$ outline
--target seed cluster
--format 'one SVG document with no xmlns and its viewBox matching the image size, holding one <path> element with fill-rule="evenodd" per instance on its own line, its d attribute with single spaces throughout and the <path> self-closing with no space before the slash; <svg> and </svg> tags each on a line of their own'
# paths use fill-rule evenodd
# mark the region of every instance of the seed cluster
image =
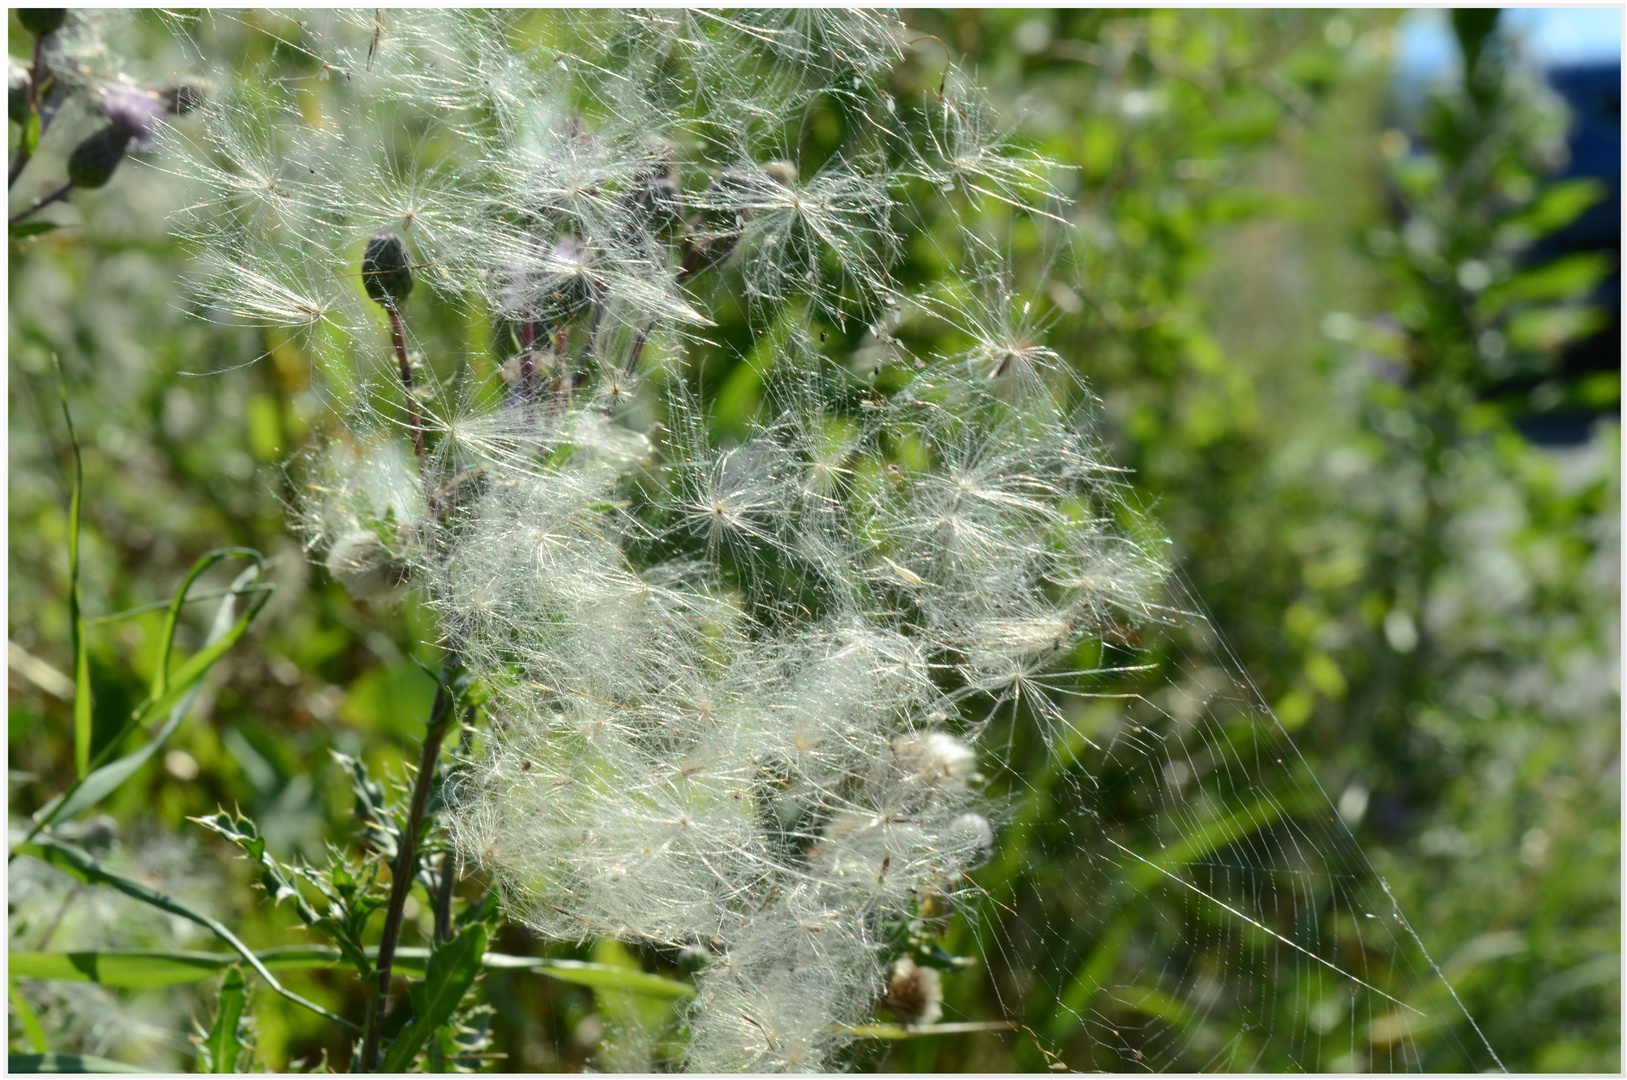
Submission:
<svg viewBox="0 0 1627 1080">
<path fill-rule="evenodd" d="M 1019 231 L 1060 231 L 1049 165 L 1012 142 L 969 82 L 953 72 L 912 103 L 888 90 L 906 38 L 890 17 L 851 11 L 503 13 L 395 11 L 311 18 L 300 40 L 333 76 L 319 106 L 298 87 L 230 76 L 174 168 L 203 180 L 185 223 L 205 261 L 199 296 L 217 311 L 289 331 L 319 363 L 344 428 L 309 464 L 301 522 L 313 551 L 358 597 L 383 598 L 412 584 L 438 613 L 445 642 L 489 690 L 491 720 L 449 797 L 456 849 L 501 887 L 510 915 L 556 939 L 615 937 L 707 956 L 687 1019 L 686 1066 L 706 1071 L 818 1069 L 879 1000 L 908 1023 L 938 1016 L 939 973 L 889 949 L 889 929 L 948 910 L 998 843 L 977 765 L 999 755 L 981 736 L 1005 706 L 1041 724 L 1061 718 L 1047 690 L 1106 629 L 1148 616 L 1158 563 L 1129 533 L 1115 477 L 1084 425 L 1088 396 L 1041 339 L 1042 319 L 1014 285 L 1008 254 Z M 410 325 L 425 292 L 490 318 L 499 362 L 451 365 L 415 355 Z M 719 327 L 744 324 L 764 406 L 743 432 L 721 429 L 696 364 L 730 345 Z M 803 137 L 814 113 L 839 118 L 846 134 L 819 158 Z M 896 271 L 907 256 L 945 264 L 932 285 L 906 286 Z"/>
</svg>

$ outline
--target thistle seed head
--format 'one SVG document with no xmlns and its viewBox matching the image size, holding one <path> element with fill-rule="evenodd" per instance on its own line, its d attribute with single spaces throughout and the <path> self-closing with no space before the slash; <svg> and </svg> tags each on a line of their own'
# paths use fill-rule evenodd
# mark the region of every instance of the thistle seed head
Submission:
<svg viewBox="0 0 1627 1080">
<path fill-rule="evenodd" d="M 386 598 L 398 592 L 407 582 L 409 571 L 390 551 L 376 532 L 356 527 L 342 535 L 331 546 L 324 563 L 331 575 L 344 586 L 351 596 L 359 600 Z"/>
<path fill-rule="evenodd" d="M 375 46 L 372 16 L 322 15 L 307 40 L 351 77 L 310 124 L 303 97 L 228 81 L 195 108 L 205 149 L 166 140 L 208 190 L 186 222 L 214 272 L 202 291 L 215 307 L 304 334 L 347 430 L 312 468 L 300 510 L 309 550 L 359 598 L 419 587 L 445 638 L 491 690 L 490 715 L 446 795 L 456 850 L 489 870 L 512 918 L 561 941 L 610 936 L 708 952 L 697 971 L 684 1066 L 701 1071 L 820 1068 L 891 987 L 905 1023 L 930 1023 L 941 989 L 936 971 L 892 962 L 884 927 L 919 917 L 924 894 L 946 910 L 996 842 L 976 764 L 1002 752 L 981 738 L 996 711 L 1035 717 L 1047 736 L 1066 722 L 1048 684 L 1082 639 L 1146 614 L 1158 567 L 1125 532 L 1115 473 L 1082 429 L 1084 391 L 1051 352 L 996 236 L 1059 225 L 1046 212 L 1048 163 L 1016 147 L 964 79 L 911 105 L 879 90 L 904 38 L 894 20 L 864 11 L 555 12 L 557 34 L 516 33 L 503 15 L 397 9 Z M 496 315 L 506 370 L 481 353 L 448 380 L 457 358 L 430 355 L 411 418 L 397 386 L 373 380 L 380 330 L 348 282 L 358 242 L 366 296 L 397 311 L 415 283 L 414 253 L 437 300 Z M 706 362 L 748 347 L 756 417 L 726 432 L 698 390 Z M 778 135 L 830 97 L 854 113 L 851 138 L 808 169 Z M 935 283 L 909 284 L 893 274 L 905 227 L 947 267 Z M 394 121 L 407 113 L 447 117 L 430 138 Z M 424 433 L 422 468 L 404 433 Z"/>
<path fill-rule="evenodd" d="M 902 955 L 895 962 L 882 1003 L 905 1027 L 922 1027 L 934 1024 L 941 1018 L 943 993 L 941 974 L 936 969 L 919 965 L 909 955 Z"/>
</svg>

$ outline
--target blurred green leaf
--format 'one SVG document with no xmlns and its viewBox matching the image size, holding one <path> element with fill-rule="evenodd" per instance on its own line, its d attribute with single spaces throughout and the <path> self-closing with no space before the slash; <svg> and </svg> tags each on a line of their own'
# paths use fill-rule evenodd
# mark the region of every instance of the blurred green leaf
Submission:
<svg viewBox="0 0 1627 1080">
<path fill-rule="evenodd" d="M 100 1057 L 76 1054 L 46 1053 L 42 1054 L 8 1054 L 8 1072 L 21 1074 L 34 1073 L 149 1073 L 150 1070 Z"/>
<path fill-rule="evenodd" d="M 340 715 L 348 723 L 362 730 L 374 733 L 422 737 L 425 718 L 429 715 L 436 692 L 436 681 L 411 664 L 403 663 L 393 666 L 375 668 L 353 682 L 340 708 Z"/>
<path fill-rule="evenodd" d="M 113 987 L 136 989 L 176 985 L 208 978 L 242 959 L 238 954 L 167 950 L 112 950 L 61 952 L 9 952 L 8 967 L 12 977 L 94 982 Z M 292 946 L 263 950 L 256 954 L 269 971 L 306 970 L 330 966 L 341 958 L 338 950 L 324 946 Z"/>
<path fill-rule="evenodd" d="M 53 353 L 53 362 L 56 366 L 58 395 L 61 409 L 67 427 L 74 463 L 68 526 L 69 576 L 68 604 L 74 662 L 74 761 L 78 778 L 84 778 L 90 770 L 91 743 L 94 734 L 89 659 L 82 613 L 79 581 L 81 508 L 83 483 L 83 463 L 80 445 L 73 423 L 60 362 Z M 37 123 L 37 114 L 31 114 L 30 123 Z"/>
<path fill-rule="evenodd" d="M 1598 180 L 1586 177 L 1560 181 L 1548 185 L 1529 208 L 1507 220 L 1507 224 L 1522 228 L 1539 237 L 1548 235 L 1569 225 L 1606 196 L 1607 190 Z"/>
<path fill-rule="evenodd" d="M 1523 271 L 1501 285 L 1488 289 L 1480 304 L 1487 310 L 1499 310 L 1511 303 L 1572 300 L 1584 297 L 1611 269 L 1611 260 L 1600 252 L 1585 252 L 1560 257 L 1531 270 Z"/>
<path fill-rule="evenodd" d="M 213 552 L 200 559 L 175 596 L 165 628 L 165 645 L 160 657 L 160 672 L 167 663 L 169 645 L 173 640 L 176 619 L 187 590 L 205 568 L 228 555 L 245 554 L 256 563 L 238 576 L 226 592 L 200 655 L 209 655 L 209 663 L 183 665 L 183 679 L 171 690 L 164 679 L 155 677 L 155 700 L 166 701 L 179 697 L 163 727 L 139 749 L 90 773 L 37 811 L 28 839 L 54 823 L 73 818 L 118 788 L 155 755 L 184 719 L 211 665 L 242 635 L 269 595 L 256 591 L 263 568 L 258 553 L 238 551 Z M 150 706 L 139 710 L 115 739 L 108 742 L 108 749 L 118 746 L 151 710 Z M 246 593 L 253 595 L 248 612 L 234 623 L 235 599 Z"/>
<path fill-rule="evenodd" d="M 42 1054 L 49 1052 L 49 1040 L 37 1013 L 16 987 L 14 980 L 17 972 L 10 972 L 8 979 L 8 997 L 22 1027 L 24 1036 L 33 1050 Z"/>
</svg>

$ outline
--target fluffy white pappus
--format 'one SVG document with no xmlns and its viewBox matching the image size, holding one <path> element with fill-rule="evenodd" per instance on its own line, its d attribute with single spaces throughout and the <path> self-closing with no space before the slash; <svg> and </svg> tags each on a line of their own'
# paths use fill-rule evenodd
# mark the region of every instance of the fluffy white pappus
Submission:
<svg viewBox="0 0 1627 1080">
<path fill-rule="evenodd" d="M 863 11 L 379 11 L 312 15 L 296 40 L 330 77 L 321 87 L 237 72 L 172 162 L 199 186 L 181 226 L 203 252 L 201 297 L 215 312 L 292 331 L 352 431 L 313 460 L 298 513 L 311 552 L 356 595 L 383 598 L 409 579 L 437 615 L 443 641 L 487 691 L 489 718 L 449 787 L 446 826 L 461 857 L 490 875 L 511 916 L 550 938 L 621 938 L 710 953 L 687 1016 L 686 1065 L 703 1070 L 821 1070 L 885 994 L 904 1023 L 932 1022 L 939 976 L 896 957 L 897 929 L 961 890 L 996 845 L 978 764 L 999 754 L 979 740 L 997 708 L 1021 700 L 1051 723 L 1084 646 L 1150 614 L 1161 569 L 1089 431 L 1088 394 L 1046 342 L 1045 289 L 1015 287 L 1010 224 L 1051 231 L 1052 167 L 1021 146 L 958 74 L 922 104 L 894 101 L 883 76 L 905 40 L 896 19 Z M 893 259 L 928 208 L 944 281 L 913 292 L 893 278 Z M 842 146 L 812 161 L 794 133 L 833 101 L 850 120 Z M 362 281 L 363 251 L 385 229 L 406 249 L 387 296 Z M 479 333 L 467 359 L 436 355 L 445 332 L 429 312 L 465 317 Z M 727 407 L 709 389 L 705 364 L 744 348 Z"/>
<path fill-rule="evenodd" d="M 882 969 L 874 941 L 868 939 L 849 914 L 820 885 L 806 884 L 790 888 L 769 902 L 717 960 L 698 974 L 696 996 L 686 1014 L 690 1033 L 685 1066 L 695 1072 L 816 1072 L 829 1070 L 833 1053 L 851 1039 L 842 1029 L 864 1021 L 882 987 Z"/>
<path fill-rule="evenodd" d="M 939 731 L 923 731 L 895 738 L 892 743 L 893 751 L 906 782 L 928 788 L 957 788 L 964 785 L 975 769 L 976 753 L 969 745 L 947 733 Z"/>
<path fill-rule="evenodd" d="M 410 576 L 428 538 L 422 528 L 427 516 L 422 484 L 414 474 L 399 443 L 376 434 L 371 437 L 337 439 L 295 463 L 293 471 L 301 473 L 300 502 L 294 507 L 307 549 L 320 555 L 330 574 L 359 599 L 384 599 L 395 595 Z"/>
</svg>

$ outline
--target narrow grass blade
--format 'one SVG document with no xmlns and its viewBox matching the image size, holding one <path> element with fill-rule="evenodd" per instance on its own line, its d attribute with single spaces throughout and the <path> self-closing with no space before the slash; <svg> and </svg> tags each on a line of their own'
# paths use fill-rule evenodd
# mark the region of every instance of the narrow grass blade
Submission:
<svg viewBox="0 0 1627 1080">
<path fill-rule="evenodd" d="M 18 990 L 14 982 L 8 980 L 8 994 L 12 1007 L 16 1012 L 25 1037 L 33 1050 L 42 1054 L 49 1052 L 49 1042 L 43 1026 L 36 1012 Z"/>
<path fill-rule="evenodd" d="M 59 359 L 53 354 L 53 363 L 56 367 L 59 400 L 68 431 L 74 459 L 74 476 L 71 489 L 68 530 L 70 575 L 68 599 L 74 661 L 74 754 L 77 775 L 82 778 L 89 774 L 93 720 L 88 658 L 79 584 L 80 537 L 83 473 L 81 448 L 72 419 Z"/>
<path fill-rule="evenodd" d="M 8 955 L 10 975 L 17 977 L 97 982 L 111 987 L 146 988 L 203 980 L 238 961 L 240 954 L 157 950 L 105 950 L 78 952 L 13 952 Z M 577 985 L 671 1000 L 692 996 L 693 988 L 686 983 L 656 975 L 591 962 L 486 953 L 480 961 L 485 968 L 528 971 Z M 339 949 L 315 945 L 274 948 L 255 953 L 265 968 L 274 971 L 306 970 L 330 966 L 344 959 Z M 425 972 L 430 950 L 419 947 L 398 948 L 393 969 L 401 975 L 420 976 Z"/>
<path fill-rule="evenodd" d="M 554 979 L 592 988 L 626 992 L 659 998 L 676 999 L 691 996 L 695 991 L 688 984 L 656 975 L 592 962 L 489 955 L 485 958 L 487 966 L 531 970 Z"/>
<path fill-rule="evenodd" d="M 13 1074 L 24 1073 L 145 1073 L 149 1070 L 104 1058 L 89 1055 L 50 1053 L 35 1054 L 8 1054 L 8 1071 Z"/>
<path fill-rule="evenodd" d="M 200 655 L 211 654 L 209 662 L 177 681 L 173 688 L 165 685 L 154 701 L 168 701 L 177 697 L 164 726 L 148 742 L 128 755 L 94 769 L 40 809 L 26 840 L 33 840 L 44 828 L 56 822 L 73 818 L 118 788 L 155 755 L 185 717 L 210 666 L 239 639 L 266 599 L 258 589 L 264 566 L 258 553 L 245 549 L 228 549 L 202 557 L 177 594 L 170 612 L 174 615 L 199 572 L 228 555 L 250 558 L 255 562 L 235 579 L 222 601 Z M 127 734 L 141 724 L 152 708 L 143 706 L 91 764 L 96 764 L 122 742 Z M 233 621 L 237 598 L 247 593 L 255 597 L 243 617 Z M 160 668 L 167 666 L 168 647 L 160 660 Z M 172 638 L 175 626 L 169 625 L 165 632 Z"/>
<path fill-rule="evenodd" d="M 871 1024 L 840 1028 L 841 1033 L 855 1037 L 894 1040 L 942 1035 L 1016 1030 L 1019 1026 L 1016 1021 L 986 1021 L 982 1022 L 953 1022 L 919 1026 L 906 1026 L 894 1024 Z"/>
<path fill-rule="evenodd" d="M 242 959 L 238 954 L 174 950 L 104 950 L 68 952 L 12 952 L 7 955 L 10 977 L 94 982 L 114 988 L 147 989 L 198 981 L 212 976 Z M 308 970 L 330 966 L 342 958 L 338 950 L 328 946 L 296 946 L 258 951 L 256 955 L 269 971 Z"/>
</svg>

